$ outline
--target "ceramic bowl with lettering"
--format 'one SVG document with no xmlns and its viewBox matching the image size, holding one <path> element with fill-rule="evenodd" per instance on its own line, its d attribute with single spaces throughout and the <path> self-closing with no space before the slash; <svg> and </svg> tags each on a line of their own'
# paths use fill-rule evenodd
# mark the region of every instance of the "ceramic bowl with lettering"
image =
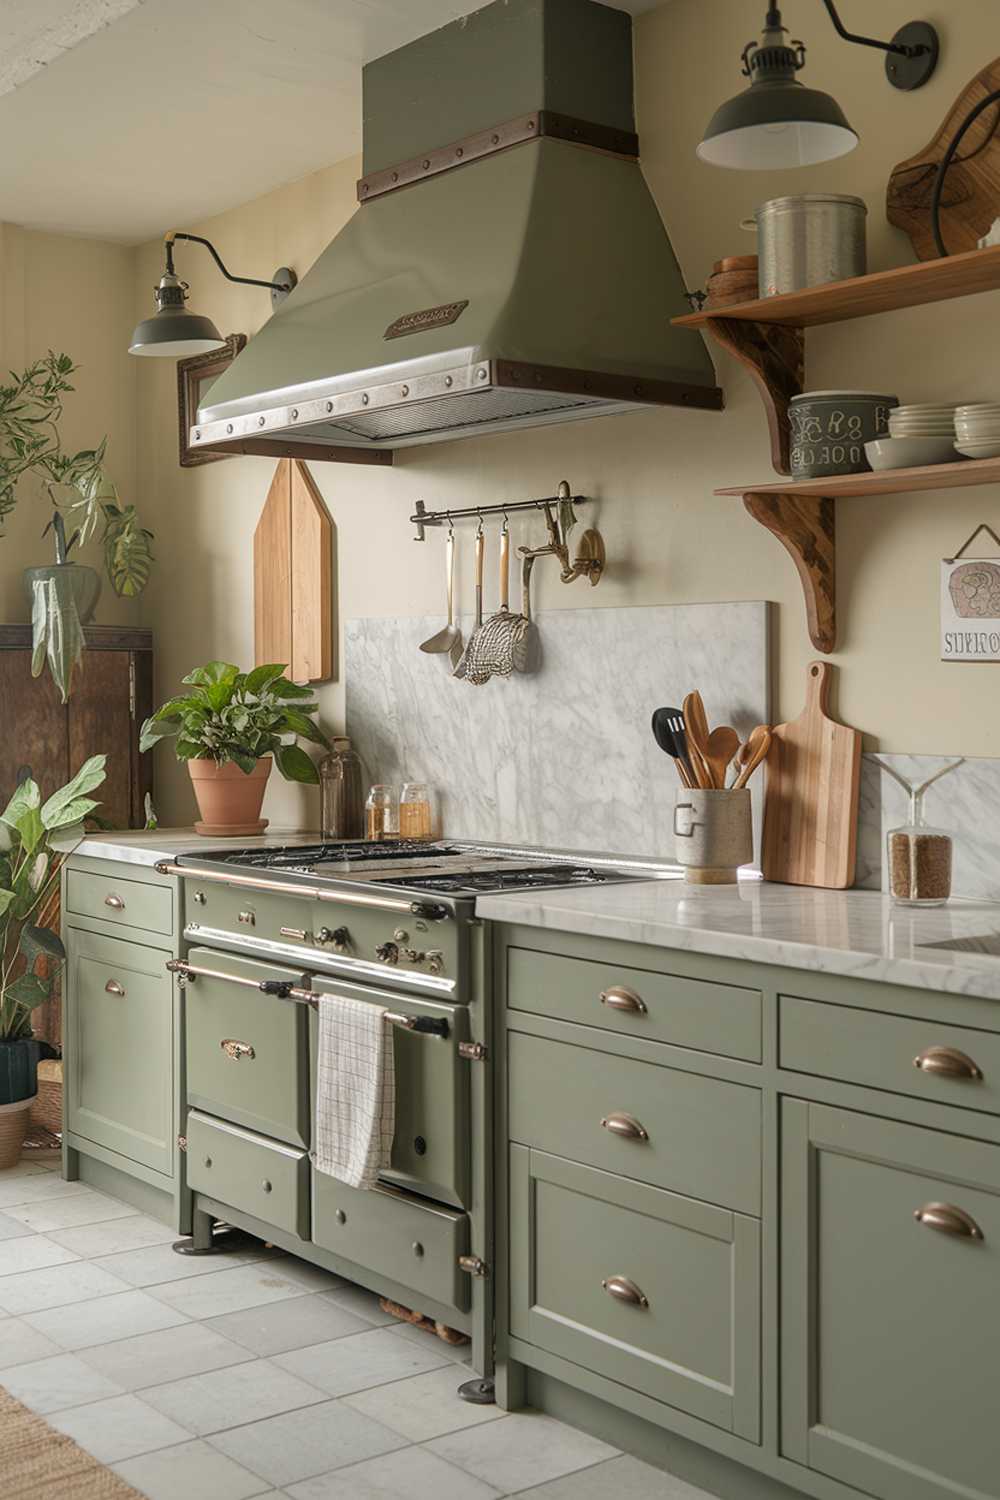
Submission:
<svg viewBox="0 0 1000 1500">
<path fill-rule="evenodd" d="M 855 391 L 824 391 L 804 393 L 795 397 L 788 403 L 791 438 L 791 474 L 797 478 L 817 478 L 868 471 L 870 466 L 865 451 L 865 444 L 888 435 L 889 412 L 899 404 L 897 396 Z"/>
</svg>

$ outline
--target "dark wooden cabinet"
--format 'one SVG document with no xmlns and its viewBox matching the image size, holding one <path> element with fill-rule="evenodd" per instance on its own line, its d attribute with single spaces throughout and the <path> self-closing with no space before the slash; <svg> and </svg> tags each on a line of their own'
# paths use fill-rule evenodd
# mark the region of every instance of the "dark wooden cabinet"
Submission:
<svg viewBox="0 0 1000 1500">
<path fill-rule="evenodd" d="M 73 680 L 73 689 L 68 704 L 63 705 L 47 668 L 38 679 L 31 676 L 31 631 L 28 625 L 0 625 L 0 806 L 4 805 L 14 789 L 20 769 L 27 765 L 46 796 L 65 783 L 88 757 L 98 753 L 107 754 L 107 778 L 101 790 L 100 816 L 117 828 L 142 827 L 145 821 L 144 796 L 152 790 L 152 756 L 138 754 L 138 733 L 142 721 L 152 710 L 152 632 L 140 629 L 92 626 L 84 627 L 87 649 Z"/>
</svg>

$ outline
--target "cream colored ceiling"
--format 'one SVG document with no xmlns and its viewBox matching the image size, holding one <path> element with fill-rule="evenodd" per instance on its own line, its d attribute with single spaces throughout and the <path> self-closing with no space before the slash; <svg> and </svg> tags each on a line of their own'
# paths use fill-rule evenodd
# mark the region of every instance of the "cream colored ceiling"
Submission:
<svg viewBox="0 0 1000 1500">
<path fill-rule="evenodd" d="M 47 230 L 135 242 L 237 205 L 346 156 L 360 148 L 360 70 L 363 63 L 487 3 L 483 0 L 0 0 L 0 219 Z M 658 0 L 627 0 L 620 6 L 635 13 L 652 8 Z"/>
</svg>

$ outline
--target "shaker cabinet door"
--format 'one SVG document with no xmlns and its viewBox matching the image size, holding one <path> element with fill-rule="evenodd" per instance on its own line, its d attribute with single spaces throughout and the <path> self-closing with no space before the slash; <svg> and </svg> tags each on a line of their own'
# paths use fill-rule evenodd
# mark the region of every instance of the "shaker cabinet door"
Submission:
<svg viewBox="0 0 1000 1500">
<path fill-rule="evenodd" d="M 170 953 L 71 927 L 67 933 L 69 980 L 65 990 L 66 1120 L 69 1131 L 167 1175 L 172 1174 L 173 1146 L 172 980 L 164 967 Z"/>
<path fill-rule="evenodd" d="M 804 1101 L 785 1100 L 782 1111 L 782 1447 L 784 1456 L 883 1500 L 996 1500 L 1000 1493 L 1000 1432 L 996 1364 L 1000 1340 L 1000 1147 Z"/>
</svg>

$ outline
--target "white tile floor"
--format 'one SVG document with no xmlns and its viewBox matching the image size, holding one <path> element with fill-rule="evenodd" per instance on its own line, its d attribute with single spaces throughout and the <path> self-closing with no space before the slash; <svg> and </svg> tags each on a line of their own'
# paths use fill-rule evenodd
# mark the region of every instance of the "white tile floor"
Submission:
<svg viewBox="0 0 1000 1500">
<path fill-rule="evenodd" d="M 456 1387 L 467 1375 L 468 1352 L 385 1316 L 371 1293 L 298 1260 L 259 1249 L 199 1260 L 172 1253 L 173 1231 L 83 1184 L 62 1182 L 56 1160 L 37 1158 L 0 1174 L 0 1384 L 153 1500 L 246 1500 L 258 1496 L 304 1500 L 485 1500 L 517 1494 L 545 1500 L 712 1500 L 709 1496 L 546 1416 L 471 1406 L 457 1398 Z"/>
</svg>

